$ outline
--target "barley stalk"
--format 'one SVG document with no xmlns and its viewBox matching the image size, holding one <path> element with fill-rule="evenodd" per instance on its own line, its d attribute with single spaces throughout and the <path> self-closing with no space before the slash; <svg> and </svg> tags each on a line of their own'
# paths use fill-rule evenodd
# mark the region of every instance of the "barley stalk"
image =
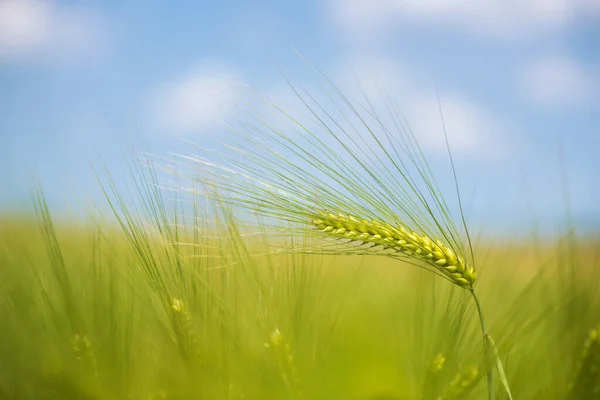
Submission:
<svg viewBox="0 0 600 400">
<path fill-rule="evenodd" d="M 424 234 L 420 234 L 411 229 L 399 225 L 395 226 L 389 223 L 376 220 L 369 220 L 339 213 L 322 212 L 315 218 L 311 222 L 318 230 L 332 237 L 348 239 L 381 247 L 385 250 L 391 250 L 404 256 L 422 261 L 439 272 L 450 281 L 463 288 L 472 288 L 476 278 L 475 270 L 470 266 L 447 245 Z"/>
</svg>

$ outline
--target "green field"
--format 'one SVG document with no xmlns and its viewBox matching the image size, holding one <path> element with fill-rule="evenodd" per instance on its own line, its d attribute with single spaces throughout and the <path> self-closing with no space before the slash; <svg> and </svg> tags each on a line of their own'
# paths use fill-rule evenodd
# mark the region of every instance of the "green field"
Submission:
<svg viewBox="0 0 600 400">
<path fill-rule="evenodd" d="M 378 256 L 330 256 L 275 253 L 270 238 L 261 235 L 243 239 L 233 218 L 220 228 L 206 223 L 201 233 L 192 226 L 178 227 L 166 212 L 147 219 L 130 210 L 124 230 L 107 222 L 51 225 L 49 213 L 39 209 L 39 224 L 32 220 L 3 220 L 0 232 L 1 298 L 2 329 L 0 333 L 0 399 L 445 399 L 486 397 L 485 366 L 477 314 L 467 291 L 401 262 Z M 520 242 L 491 245 L 480 243 L 476 248 L 480 278 L 477 286 L 490 330 L 495 339 L 515 399 L 593 399 L 598 387 L 599 340 L 591 344 L 587 357 L 582 357 L 587 334 L 600 322 L 600 265 L 597 242 L 566 236 L 553 243 Z M 499 398 L 507 398 L 499 382 L 495 388 Z M 197 225 L 216 216 L 203 215 Z"/>
<path fill-rule="evenodd" d="M 249 142 L 234 143 L 236 154 L 220 158 L 221 165 L 198 158 L 183 158 L 170 184 L 159 181 L 154 164 L 132 163 L 133 178 L 126 194 L 117 188 L 106 171 L 97 174 L 111 212 L 77 220 L 56 217 L 48 209 L 41 190 L 37 192 L 30 216 L 0 220 L 0 399 L 220 399 L 227 400 L 276 399 L 414 399 L 423 400 L 476 399 L 600 399 L 600 243 L 597 238 L 579 236 L 575 226 L 558 235 L 506 235 L 500 240 L 470 235 L 459 198 L 448 205 L 437 182 L 458 186 L 453 162 L 436 180 L 422 151 L 390 102 L 388 106 L 393 136 L 376 114 L 351 104 L 333 85 L 325 88 L 337 95 L 332 112 L 299 92 L 315 125 L 305 125 L 277 108 L 278 124 L 256 112 L 254 121 L 243 123 Z M 476 303 L 478 297 L 486 324 L 483 330 Z"/>
</svg>

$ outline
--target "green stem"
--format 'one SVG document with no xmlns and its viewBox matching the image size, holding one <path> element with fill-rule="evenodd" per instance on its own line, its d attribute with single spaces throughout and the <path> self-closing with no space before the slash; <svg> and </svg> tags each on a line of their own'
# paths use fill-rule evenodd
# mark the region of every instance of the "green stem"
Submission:
<svg viewBox="0 0 600 400">
<path fill-rule="evenodd" d="M 485 326 L 485 322 L 480 302 L 473 288 L 469 288 L 470 291 L 474 299 L 477 309 L 481 326 L 482 333 L 483 339 L 484 352 L 488 371 L 487 370 L 488 393 L 489 400 L 494 400 L 493 379 L 493 369 L 489 354 L 488 337 L 489 336 Z"/>
</svg>

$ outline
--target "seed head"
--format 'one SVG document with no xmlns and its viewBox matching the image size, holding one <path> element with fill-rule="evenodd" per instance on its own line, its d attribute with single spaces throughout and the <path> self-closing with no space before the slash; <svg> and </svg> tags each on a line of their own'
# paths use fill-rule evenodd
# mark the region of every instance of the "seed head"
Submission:
<svg viewBox="0 0 600 400">
<path fill-rule="evenodd" d="M 180 313 L 184 311 L 184 308 L 183 303 L 180 299 L 176 298 L 174 298 L 171 305 L 173 312 L 178 313 Z"/>
<path fill-rule="evenodd" d="M 405 256 L 420 260 L 437 270 L 454 283 L 464 288 L 472 287 L 476 278 L 476 274 L 473 268 L 469 266 L 447 245 L 424 234 L 420 234 L 400 225 L 395 226 L 382 221 L 362 219 L 349 215 L 322 212 L 311 221 L 317 230 L 332 237 L 349 239 L 382 247 L 386 250 L 392 250 Z"/>
<path fill-rule="evenodd" d="M 569 388 L 569 399 L 596 398 L 600 395 L 600 328 L 596 328 L 591 330 L 586 338 L 580 358 L 576 368 L 575 376 Z"/>
<path fill-rule="evenodd" d="M 464 398 L 474 387 L 477 383 L 481 375 L 479 369 L 474 366 L 468 366 L 465 370 L 459 372 L 451 382 L 445 393 L 440 398 L 441 400 L 460 399 Z"/>
</svg>

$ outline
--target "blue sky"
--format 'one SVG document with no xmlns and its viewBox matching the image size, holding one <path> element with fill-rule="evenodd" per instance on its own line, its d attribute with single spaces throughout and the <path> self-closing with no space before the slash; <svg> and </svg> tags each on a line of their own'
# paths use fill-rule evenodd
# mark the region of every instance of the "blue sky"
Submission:
<svg viewBox="0 0 600 400">
<path fill-rule="evenodd" d="M 285 99 L 287 95 L 278 67 L 298 83 L 310 87 L 310 71 L 292 50 L 296 47 L 308 62 L 321 68 L 346 91 L 352 94 L 351 75 L 356 73 L 369 91 L 370 80 L 384 86 L 400 102 L 415 132 L 433 158 L 443 156 L 441 129 L 434 87 L 438 85 L 451 143 L 458 159 L 461 187 L 472 203 L 472 219 L 481 227 L 491 224 L 502 229 L 529 229 L 534 218 L 549 229 L 565 218 L 564 179 L 568 184 L 570 206 L 576 221 L 588 230 L 600 228 L 600 178 L 600 3 L 595 0 L 448 1 L 372 0 L 171 2 L 64 1 L 0 0 L 0 211 L 13 212 L 29 208 L 32 179 L 37 169 L 53 210 L 69 213 L 88 201 L 102 203 L 89 164 L 103 162 L 118 180 L 127 175 L 124 163 L 130 142 L 144 142 L 149 150 L 159 155 L 192 152 L 181 137 L 206 145 L 218 135 L 227 138 L 219 122 L 235 116 L 240 93 L 232 89 L 240 81 Z"/>
</svg>

